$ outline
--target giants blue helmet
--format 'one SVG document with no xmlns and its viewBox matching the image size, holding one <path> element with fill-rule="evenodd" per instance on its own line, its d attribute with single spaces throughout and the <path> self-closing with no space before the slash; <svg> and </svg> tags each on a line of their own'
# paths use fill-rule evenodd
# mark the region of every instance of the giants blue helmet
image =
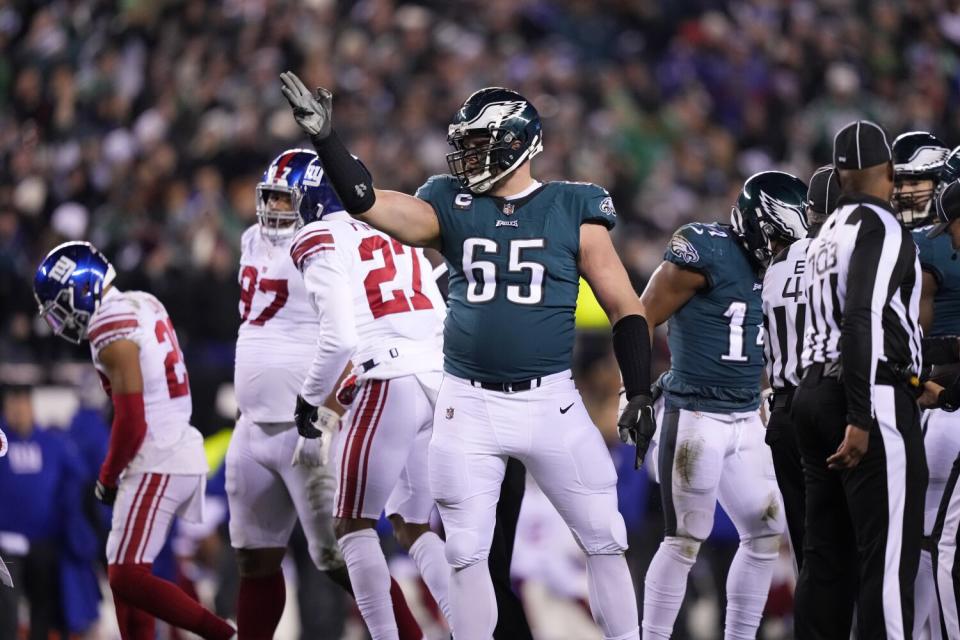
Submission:
<svg viewBox="0 0 960 640">
<path fill-rule="evenodd" d="M 34 279 L 34 294 L 39 306 L 39 313 L 56 335 L 79 345 L 85 337 L 90 318 L 99 306 L 104 291 L 115 278 L 115 270 L 105 256 L 90 243 L 76 241 L 64 243 L 51 250 L 39 266 Z"/>
<path fill-rule="evenodd" d="M 257 216 L 262 236 L 273 242 L 280 242 L 293 236 L 299 228 L 331 212 L 343 210 L 343 206 L 325 177 L 316 152 L 304 149 L 290 149 L 282 153 L 271 162 L 257 187 Z M 289 199 L 289 206 L 277 206 L 271 203 L 271 194 L 284 194 L 284 200 Z"/>
</svg>

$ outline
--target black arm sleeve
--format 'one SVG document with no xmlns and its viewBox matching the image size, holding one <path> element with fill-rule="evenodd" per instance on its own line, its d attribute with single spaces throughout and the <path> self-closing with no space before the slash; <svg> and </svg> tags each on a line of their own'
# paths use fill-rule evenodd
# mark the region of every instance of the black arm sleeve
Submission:
<svg viewBox="0 0 960 640">
<path fill-rule="evenodd" d="M 924 337 L 922 341 L 922 358 L 924 366 L 931 365 L 943 365 L 954 364 L 960 362 L 960 337 L 956 336 L 936 336 L 934 337 Z"/>
<path fill-rule="evenodd" d="M 860 225 L 849 263 L 841 331 L 841 360 L 847 403 L 847 422 L 869 430 L 873 424 L 872 389 L 884 341 L 882 322 L 883 311 L 890 297 L 891 286 L 899 259 L 902 236 L 900 225 L 887 227 L 877 213 L 862 206 Z"/>
<path fill-rule="evenodd" d="M 622 376 L 627 399 L 631 399 L 637 395 L 651 395 L 651 344 L 648 323 L 642 315 L 629 315 L 620 319 L 613 327 L 613 348 Z"/>
<path fill-rule="evenodd" d="M 353 215 L 359 215 L 371 209 L 375 202 L 376 198 L 370 173 L 362 163 L 350 154 L 335 131 L 331 131 L 330 135 L 323 139 L 311 138 L 325 173 L 329 181 L 347 212 Z"/>
</svg>

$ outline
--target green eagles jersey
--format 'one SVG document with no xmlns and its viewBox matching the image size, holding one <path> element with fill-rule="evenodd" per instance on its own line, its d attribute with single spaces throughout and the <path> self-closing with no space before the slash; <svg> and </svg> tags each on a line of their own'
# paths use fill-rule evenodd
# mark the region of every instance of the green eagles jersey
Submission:
<svg viewBox="0 0 960 640">
<path fill-rule="evenodd" d="M 491 196 L 477 196 L 467 192 L 453 176 L 441 175 L 430 178 L 415 194 L 432 205 L 439 219 L 442 247 L 449 269 L 448 311 L 444 331 L 445 371 L 463 378 L 491 382 L 520 381 L 551 374 L 570 368 L 575 329 L 574 316 L 579 287 L 578 253 L 581 224 L 594 221 L 612 229 L 616 217 L 610 196 L 604 189 L 588 183 L 548 182 L 522 198 L 510 201 Z"/>
<path fill-rule="evenodd" d="M 753 410 L 759 406 L 761 376 L 763 368 L 761 282 L 738 239 L 728 227 L 717 224 L 688 224 L 675 231 L 663 258 L 681 267 L 696 270 L 705 276 L 708 284 L 675 313 L 668 322 L 671 368 L 657 383 L 674 406 L 691 410 L 722 413 Z"/>
<path fill-rule="evenodd" d="M 960 334 L 960 265 L 948 234 L 943 234 L 933 239 L 928 238 L 927 234 L 931 228 L 930 226 L 913 230 L 912 235 L 918 248 L 919 260 L 922 270 L 932 274 L 937 284 L 937 292 L 934 299 L 934 318 L 930 336 L 953 335 Z"/>
</svg>

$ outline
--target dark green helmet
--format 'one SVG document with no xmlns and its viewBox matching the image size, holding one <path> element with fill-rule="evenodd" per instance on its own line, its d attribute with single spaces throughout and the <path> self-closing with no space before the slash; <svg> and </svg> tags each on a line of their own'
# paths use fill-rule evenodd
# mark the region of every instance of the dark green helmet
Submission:
<svg viewBox="0 0 960 640">
<path fill-rule="evenodd" d="M 788 244 L 806 236 L 808 227 L 805 212 L 807 201 L 807 186 L 798 178 L 788 173 L 777 171 L 765 171 L 755 174 L 747 179 L 739 196 L 731 211 L 731 223 L 734 231 L 751 257 L 762 266 L 766 266 L 773 257 L 773 242 L 778 241 Z"/>
<path fill-rule="evenodd" d="M 913 131 L 899 135 L 891 145 L 894 165 L 895 185 L 892 201 L 893 208 L 905 227 L 912 228 L 928 224 L 934 214 L 932 207 L 932 199 L 939 181 L 940 173 L 949 150 L 935 135 L 924 131 Z"/>
<path fill-rule="evenodd" d="M 960 146 L 953 149 L 946 157 L 940 169 L 938 179 L 938 183 L 936 188 L 935 197 L 948 185 L 956 180 L 960 179 Z"/>
<path fill-rule="evenodd" d="M 540 117 L 533 105 L 518 93 L 504 88 L 492 87 L 477 91 L 469 97 L 458 111 L 449 127 L 448 140 L 455 150 L 446 156 L 451 173 L 467 188 L 475 194 L 486 193 L 495 183 L 543 150 Z"/>
</svg>

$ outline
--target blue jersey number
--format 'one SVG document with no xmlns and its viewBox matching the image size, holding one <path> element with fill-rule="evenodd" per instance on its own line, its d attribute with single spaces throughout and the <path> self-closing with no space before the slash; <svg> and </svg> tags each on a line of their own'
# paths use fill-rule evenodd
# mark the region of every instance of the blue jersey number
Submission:
<svg viewBox="0 0 960 640">
<path fill-rule="evenodd" d="M 496 284 L 497 267 L 492 261 L 482 259 L 483 254 L 490 255 L 499 253 L 499 246 L 496 241 L 488 238 L 468 238 L 463 242 L 462 261 L 462 268 L 468 283 L 466 299 L 471 303 L 484 303 L 492 301 L 496 295 Z M 529 273 L 529 285 L 510 284 L 505 287 L 507 300 L 516 304 L 533 305 L 541 303 L 543 299 L 543 283 L 545 275 L 545 266 L 537 262 L 523 259 L 524 250 L 543 249 L 546 244 L 543 238 L 510 240 L 508 247 L 508 273 Z"/>
</svg>

